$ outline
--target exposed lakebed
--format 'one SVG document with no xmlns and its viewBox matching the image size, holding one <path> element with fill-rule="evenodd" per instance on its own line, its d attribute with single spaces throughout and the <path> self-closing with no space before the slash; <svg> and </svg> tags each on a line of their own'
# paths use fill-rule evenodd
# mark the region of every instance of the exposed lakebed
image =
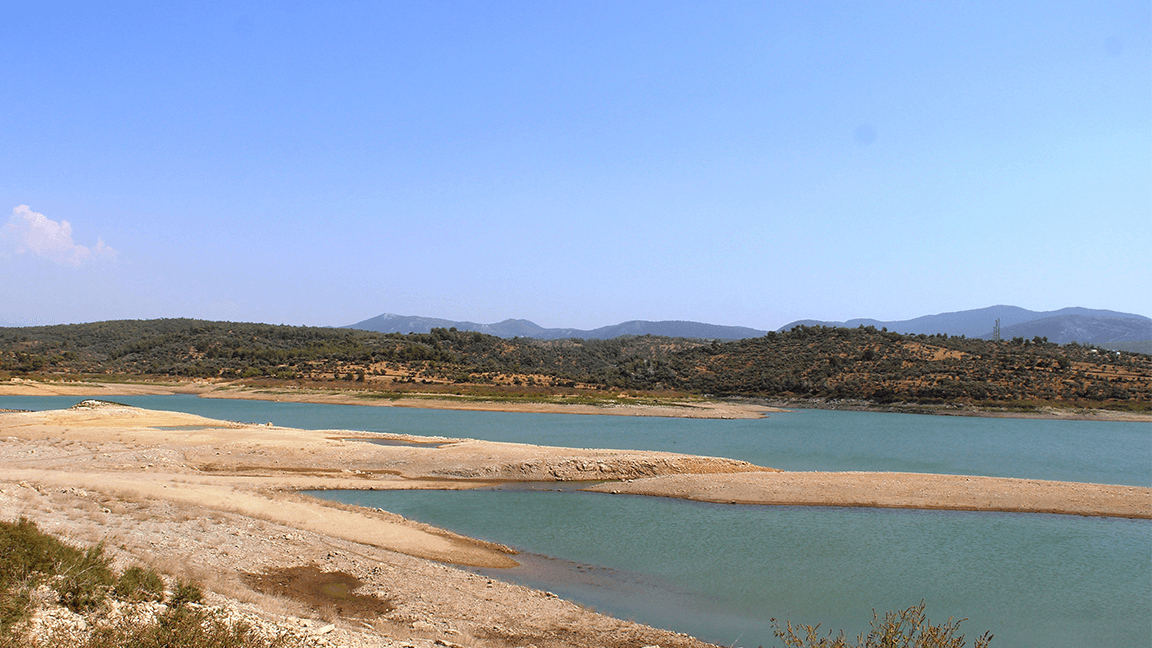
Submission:
<svg viewBox="0 0 1152 648">
<path fill-rule="evenodd" d="M 1152 486 L 1152 423 L 964 417 L 816 410 L 773 413 L 762 419 L 724 420 L 597 416 L 424 409 L 199 398 L 193 395 L 159 396 L 117 396 L 109 399 L 137 407 L 190 413 L 216 419 L 310 429 L 350 430 L 586 448 L 656 450 L 737 459 L 784 470 L 920 472 Z M 76 396 L 23 397 L 0 395 L 0 408 L 25 409 L 67 408 L 83 399 Z"/>
<path fill-rule="evenodd" d="M 327 493 L 531 552 L 521 568 L 492 575 L 519 580 L 620 616 L 694 634 L 727 645 L 774 645 L 767 623 L 770 617 L 857 631 L 866 628 L 872 607 L 881 612 L 926 601 L 932 618 L 967 617 L 970 636 L 989 628 L 998 635 L 993 646 L 1150 645 L 1152 609 L 1152 526 L 1146 521 L 1057 516 L 860 509 L 710 505 L 657 498 L 508 490 L 457 492 Z M 199 399 L 186 396 L 115 397 L 124 404 L 194 413 L 219 419 L 318 429 L 345 429 L 585 447 L 650 449 L 729 457 L 789 470 L 883 470 L 1003 476 L 1148 486 L 1152 479 L 1152 425 L 1137 423 L 962 418 L 847 412 L 799 411 L 752 421 L 713 421 L 424 410 Z M 79 398 L 36 398 L 0 397 L 0 407 L 39 409 L 71 406 Z"/>
</svg>

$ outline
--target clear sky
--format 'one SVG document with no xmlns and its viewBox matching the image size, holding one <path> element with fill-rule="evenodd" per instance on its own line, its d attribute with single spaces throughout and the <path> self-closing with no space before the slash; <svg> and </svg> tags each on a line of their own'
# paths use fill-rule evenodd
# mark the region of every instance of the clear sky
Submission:
<svg viewBox="0 0 1152 648">
<path fill-rule="evenodd" d="M 798 318 L 893 320 L 1004 303 L 1037 310 L 1079 306 L 1152 314 L 1152 2 L 633 2 L 602 2 L 28 2 L 7 4 L 1 20 L 0 76 L 6 87 L 0 123 L 0 324 L 64 323 L 127 318 L 181 317 L 342 326 L 386 312 L 485 322 L 524 317 L 544 326 L 592 328 L 632 319 L 681 319 L 773 329 Z"/>
</svg>

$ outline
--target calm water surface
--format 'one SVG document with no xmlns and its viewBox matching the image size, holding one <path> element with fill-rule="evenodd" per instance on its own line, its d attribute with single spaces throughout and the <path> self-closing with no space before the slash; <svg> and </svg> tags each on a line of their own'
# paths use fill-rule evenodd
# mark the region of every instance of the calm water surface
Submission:
<svg viewBox="0 0 1152 648">
<path fill-rule="evenodd" d="M 323 496 L 375 507 L 523 549 L 525 567 L 495 575 L 550 590 L 612 614 L 690 633 L 726 645 L 778 645 L 767 626 L 770 616 L 856 632 L 865 629 L 872 610 L 898 609 L 926 600 L 930 618 L 970 617 L 965 627 L 970 638 L 989 628 L 997 635 L 992 646 L 1152 646 L 1152 523 L 1065 516 L 792 507 L 739 507 L 598 494 L 500 491 L 446 492 L 327 493 Z M 885 470 L 1036 478 L 1152 486 L 1152 424 L 972 418 L 806 410 L 749 421 L 703 421 L 655 418 L 456 411 L 209 399 L 183 395 L 112 398 L 125 404 L 193 413 L 219 419 L 318 429 L 335 428 L 570 446 L 664 450 L 734 458 L 790 470 Z M 79 397 L 0 397 L 0 408 L 46 409 L 71 406 Z"/>
<path fill-rule="evenodd" d="M 110 400 L 141 407 L 186 412 L 224 420 L 265 423 L 308 429 L 346 429 L 469 438 L 559 446 L 658 450 L 727 457 L 787 470 L 847 470 L 929 472 L 1152 486 L 1152 424 L 1085 421 L 1061 421 L 806 410 L 775 414 L 760 420 L 698 420 L 637 417 L 459 411 L 197 398 L 191 395 L 166 396 L 117 396 Z M 82 397 L 0 397 L 0 408 L 46 409 L 72 406 Z"/>
<path fill-rule="evenodd" d="M 689 633 L 723 645 L 776 646 L 768 620 L 773 617 L 856 632 L 867 630 L 871 610 L 901 609 L 925 600 L 933 621 L 965 617 L 969 639 L 988 629 L 998 635 L 992 646 L 1018 647 L 1149 646 L 1152 640 L 1152 525 L 1148 521 L 1065 516 L 812 507 L 726 506 L 665 499 L 572 492 L 442 491 L 340 491 L 314 494 L 348 503 L 381 508 L 475 537 L 508 544 L 534 554 L 563 557 L 558 564 L 530 555 L 524 568 L 491 574 L 552 591 L 616 616 Z"/>
</svg>

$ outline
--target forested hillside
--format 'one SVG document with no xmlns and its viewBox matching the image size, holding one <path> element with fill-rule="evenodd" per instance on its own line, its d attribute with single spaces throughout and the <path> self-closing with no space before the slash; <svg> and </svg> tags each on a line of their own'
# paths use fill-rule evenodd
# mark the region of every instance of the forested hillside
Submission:
<svg viewBox="0 0 1152 648">
<path fill-rule="evenodd" d="M 996 342 L 959 337 L 896 334 L 868 327 L 855 329 L 812 327 L 798 327 L 789 332 L 698 349 L 680 354 L 679 372 L 682 386 L 694 391 L 737 394 L 792 394 L 834 399 L 842 398 L 865 399 L 880 403 L 899 401 L 943 403 L 948 401 L 1083 400 L 1147 401 L 1152 383 L 1152 358 L 1144 355 L 1119 353 L 1075 345 L 1056 345 L 1039 338 Z"/>
<path fill-rule="evenodd" d="M 622 337 L 609 340 L 568 340 L 504 339 L 479 333 L 439 328 L 427 334 L 383 334 L 357 330 L 216 322 L 179 319 L 0 329 L 0 378 L 16 375 L 163 377 L 331 384 L 389 391 L 468 391 L 501 389 L 523 393 L 613 389 L 733 396 L 862 400 L 874 402 L 1001 404 L 1028 401 L 1055 403 L 1089 402 L 1140 410 L 1152 402 L 1152 357 L 1075 345 L 1055 345 L 1041 338 L 994 341 L 939 335 L 903 335 L 870 327 L 840 328 L 798 326 L 792 330 L 726 343 L 652 336 Z"/>
</svg>

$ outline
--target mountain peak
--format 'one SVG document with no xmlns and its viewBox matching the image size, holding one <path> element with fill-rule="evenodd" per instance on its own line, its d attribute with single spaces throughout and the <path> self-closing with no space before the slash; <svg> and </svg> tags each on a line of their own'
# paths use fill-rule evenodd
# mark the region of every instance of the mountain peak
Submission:
<svg viewBox="0 0 1152 648">
<path fill-rule="evenodd" d="M 1052 311 L 1038 312 L 1007 305 L 998 305 L 985 308 L 928 315 L 901 321 L 854 320 L 839 322 L 803 320 L 790 323 L 778 330 L 785 331 L 799 325 L 815 325 L 848 327 L 871 326 L 905 334 L 943 334 L 987 339 L 991 338 L 996 321 L 1000 320 L 1002 338 L 1022 337 L 1028 339 L 1035 337 L 1046 337 L 1052 342 L 1062 344 L 1073 342 L 1101 345 L 1137 343 L 1152 347 L 1152 319 L 1140 315 L 1107 310 L 1072 307 Z"/>
<path fill-rule="evenodd" d="M 988 339 L 996 322 L 1000 320 L 1001 334 L 1005 339 L 1044 337 L 1055 343 L 1077 342 L 1100 345 L 1136 345 L 1131 350 L 1152 352 L 1152 319 L 1140 315 L 1107 310 L 1070 307 L 1054 311 L 1038 312 L 1011 305 L 996 305 L 984 308 L 927 315 L 903 321 L 882 321 L 866 318 L 835 322 L 806 319 L 793 322 L 779 329 L 783 331 L 800 325 L 811 326 L 817 325 L 853 328 L 866 325 L 906 334 L 942 334 Z M 768 331 L 736 326 L 727 326 L 680 320 L 631 320 L 590 330 L 567 328 L 544 328 L 527 319 L 510 318 L 491 324 L 386 313 L 346 327 L 386 333 L 427 333 L 433 328 L 455 328 L 462 331 L 474 331 L 505 338 L 522 337 L 541 339 L 581 338 L 586 339 L 608 339 L 628 335 L 636 336 L 647 335 L 704 339 L 732 340 L 764 336 Z"/>
</svg>

